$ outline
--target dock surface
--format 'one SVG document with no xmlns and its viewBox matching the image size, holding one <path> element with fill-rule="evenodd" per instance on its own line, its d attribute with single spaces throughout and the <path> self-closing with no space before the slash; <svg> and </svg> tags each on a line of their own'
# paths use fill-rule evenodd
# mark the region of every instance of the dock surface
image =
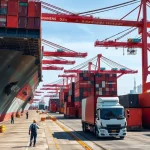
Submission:
<svg viewBox="0 0 150 150">
<path fill-rule="evenodd" d="M 96 139 L 96 137 L 91 133 L 83 133 L 82 131 L 81 124 L 81 120 L 79 119 L 64 119 L 63 115 L 59 114 L 50 114 L 48 115 L 52 116 L 57 119 L 56 121 L 51 119 L 43 121 L 41 121 L 41 117 L 45 117 L 48 116 L 47 114 L 41 114 L 41 115 L 35 111 L 29 111 L 29 117 L 27 120 L 25 114 L 19 118 L 15 118 L 15 122 L 14 124 L 10 124 L 10 122 L 5 122 L 2 124 L 6 126 L 6 130 L 4 133 L 0 133 L 0 150 L 35 150 L 33 149 L 40 150 L 150 150 L 150 133 L 149 131 L 145 132 L 128 132 L 128 133 L 124 140 L 108 138 L 102 139 Z M 36 120 L 40 128 L 38 131 L 38 134 L 36 147 L 31 146 L 30 148 L 29 146 L 29 139 L 30 141 L 29 128 L 30 124 L 32 123 L 34 119 Z"/>
</svg>

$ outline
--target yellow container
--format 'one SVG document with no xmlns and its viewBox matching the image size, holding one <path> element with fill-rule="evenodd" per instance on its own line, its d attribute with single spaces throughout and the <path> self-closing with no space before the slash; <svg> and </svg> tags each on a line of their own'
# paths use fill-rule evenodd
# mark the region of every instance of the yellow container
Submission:
<svg viewBox="0 0 150 150">
<path fill-rule="evenodd" d="M 6 131 L 6 126 L 2 125 L 1 127 L 0 125 L 0 133 L 2 133 Z"/>
</svg>

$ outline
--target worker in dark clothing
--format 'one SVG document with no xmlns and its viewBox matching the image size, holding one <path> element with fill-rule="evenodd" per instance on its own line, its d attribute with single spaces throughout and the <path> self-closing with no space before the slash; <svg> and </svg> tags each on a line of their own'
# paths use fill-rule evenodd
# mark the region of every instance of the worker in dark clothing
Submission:
<svg viewBox="0 0 150 150">
<path fill-rule="evenodd" d="M 26 119 L 28 119 L 28 111 L 26 114 Z"/>
<path fill-rule="evenodd" d="M 12 112 L 11 119 L 11 124 L 14 124 L 14 114 Z"/>
<path fill-rule="evenodd" d="M 39 126 L 37 125 L 35 120 L 32 121 L 34 122 L 30 125 L 29 130 L 29 136 L 31 133 L 30 140 L 30 146 L 32 146 L 32 141 L 34 137 L 34 146 L 33 144 L 34 148 L 36 145 L 37 131 L 38 128 L 39 130 Z"/>
</svg>

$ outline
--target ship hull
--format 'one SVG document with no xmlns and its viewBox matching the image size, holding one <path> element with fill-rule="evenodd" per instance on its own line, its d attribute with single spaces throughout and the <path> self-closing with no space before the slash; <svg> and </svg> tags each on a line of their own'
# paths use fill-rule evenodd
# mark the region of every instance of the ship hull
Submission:
<svg viewBox="0 0 150 150">
<path fill-rule="evenodd" d="M 37 73 L 38 68 L 36 64 L 35 63 L 35 57 L 31 56 L 25 55 L 24 56 L 22 52 L 10 51 L 2 51 L 1 49 L 0 54 L 0 63 L 2 64 L 0 67 L 0 121 L 5 121 L 9 119 L 12 113 L 17 113 L 18 109 L 23 105 L 27 98 L 23 98 L 18 95 L 19 92 L 23 89 L 25 85 L 27 85 L 29 81 L 33 78 L 34 75 L 38 76 Z M 17 83 L 10 88 L 9 84 L 14 82 Z"/>
</svg>

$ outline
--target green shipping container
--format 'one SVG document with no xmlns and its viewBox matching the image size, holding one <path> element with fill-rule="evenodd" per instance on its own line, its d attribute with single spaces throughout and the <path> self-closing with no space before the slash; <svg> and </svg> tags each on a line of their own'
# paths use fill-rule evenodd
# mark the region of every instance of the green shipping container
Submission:
<svg viewBox="0 0 150 150">
<path fill-rule="evenodd" d="M 28 3 L 21 2 L 20 1 L 19 6 L 22 6 L 27 7 L 28 5 Z"/>
</svg>

